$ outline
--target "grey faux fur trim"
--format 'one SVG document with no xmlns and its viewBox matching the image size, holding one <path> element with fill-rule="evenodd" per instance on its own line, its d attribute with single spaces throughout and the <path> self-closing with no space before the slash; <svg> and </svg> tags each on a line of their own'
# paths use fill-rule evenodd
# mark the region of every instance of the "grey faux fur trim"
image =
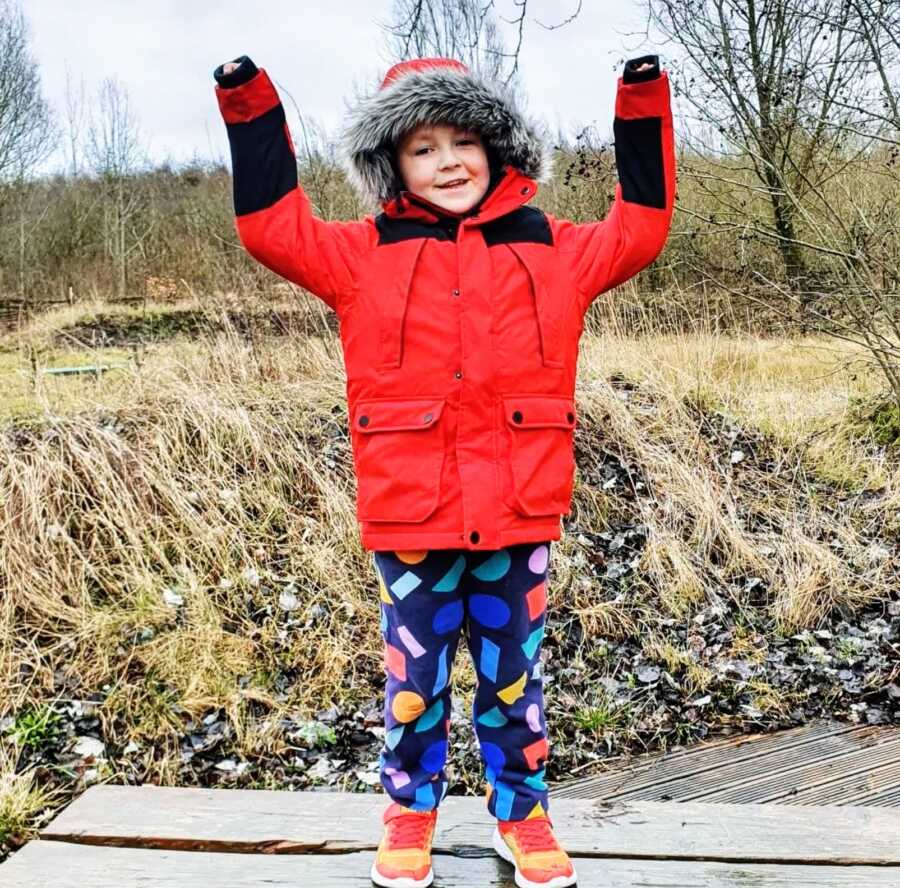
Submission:
<svg viewBox="0 0 900 888">
<path fill-rule="evenodd" d="M 539 182 L 548 182 L 552 175 L 553 154 L 541 124 L 523 114 L 511 92 L 501 85 L 471 72 L 467 73 L 445 66 L 407 73 L 383 89 L 364 99 L 350 111 L 341 135 L 340 146 L 341 161 L 351 183 L 366 200 L 381 203 L 397 195 L 404 188 L 395 171 L 393 160 L 395 146 L 403 135 L 423 122 L 456 124 L 461 127 L 475 129 L 491 144 L 501 164 L 508 164 Z"/>
</svg>

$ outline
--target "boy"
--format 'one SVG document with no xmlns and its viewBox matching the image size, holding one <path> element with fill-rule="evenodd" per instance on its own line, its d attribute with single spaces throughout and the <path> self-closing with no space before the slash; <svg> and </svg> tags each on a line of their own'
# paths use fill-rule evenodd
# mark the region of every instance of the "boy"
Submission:
<svg viewBox="0 0 900 888">
<path fill-rule="evenodd" d="M 619 186 L 607 219 L 581 225 L 526 206 L 550 174 L 552 155 L 538 125 L 521 114 L 512 95 L 451 59 L 414 59 L 392 66 L 378 90 L 352 111 L 341 142 L 349 180 L 382 212 L 357 221 L 325 222 L 315 216 L 301 187 L 282 105 L 265 71 L 244 56 L 216 69 L 217 98 L 227 126 L 232 152 L 236 225 L 242 243 L 258 261 L 324 300 L 339 316 L 362 542 L 373 554 L 379 584 L 387 679 L 381 783 L 393 800 L 383 815 L 385 832 L 372 867 L 373 882 L 395 888 L 421 888 L 434 880 L 430 852 L 438 806 L 448 790 L 445 767 L 450 720 L 450 671 L 463 623 L 478 676 L 473 722 L 485 766 L 488 810 L 496 819 L 493 847 L 514 866 L 517 886 L 559 888 L 575 884 L 575 869 L 553 834 L 544 773 L 549 750 L 543 708 L 540 651 L 544 625 L 550 541 L 560 539 L 560 517 L 569 513 L 573 485 L 576 361 L 584 314 L 595 297 L 630 278 L 659 254 L 668 235 L 674 198 L 675 168 L 668 80 L 654 55 L 630 60 L 617 87 L 615 130 Z"/>
</svg>

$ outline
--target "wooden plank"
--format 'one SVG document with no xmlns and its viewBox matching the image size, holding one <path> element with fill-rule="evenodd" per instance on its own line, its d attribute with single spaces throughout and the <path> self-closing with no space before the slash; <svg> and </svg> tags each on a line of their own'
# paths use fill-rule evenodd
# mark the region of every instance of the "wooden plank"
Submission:
<svg viewBox="0 0 900 888">
<path fill-rule="evenodd" d="M 603 761 L 603 773 L 555 784 L 552 791 L 556 798 L 653 798 L 659 801 L 662 793 L 678 800 L 681 786 L 672 783 L 680 778 L 695 792 L 705 788 L 713 791 L 719 784 L 719 770 L 726 766 L 733 769 L 745 764 L 744 775 L 765 774 L 782 767 L 783 760 L 806 761 L 832 753 L 863 748 L 886 736 L 900 736 L 900 728 L 877 726 L 855 726 L 834 722 L 825 722 L 773 733 L 742 736 L 692 745 L 675 751 L 637 756 L 626 756 Z"/>
<path fill-rule="evenodd" d="M 603 765 L 613 771 L 620 771 L 625 765 L 637 768 L 647 768 L 663 762 L 674 767 L 692 768 L 700 764 L 699 759 L 703 760 L 702 764 L 733 760 L 734 756 L 752 757 L 771 749 L 786 748 L 813 743 L 830 736 L 846 735 L 880 730 L 878 726 L 859 726 L 831 720 L 821 720 L 792 728 L 763 733 L 738 734 L 692 743 L 686 746 L 677 745 L 663 752 L 637 754 L 628 752 L 596 762 L 593 766 Z M 577 778 L 557 783 L 560 788 L 569 786 L 591 778 Z"/>
<path fill-rule="evenodd" d="M 830 798 L 809 797 L 811 802 L 843 803 L 839 781 L 846 781 L 849 796 L 857 790 L 853 780 L 863 774 L 887 768 L 900 757 L 900 729 L 868 726 L 877 729 L 861 735 L 834 735 L 818 738 L 814 744 L 769 745 L 762 755 L 736 755 L 716 761 L 700 758 L 689 768 L 683 763 L 669 768 L 664 761 L 657 762 L 653 768 L 635 774 L 603 775 L 588 785 L 553 791 L 557 798 L 565 798 L 575 791 L 581 796 L 611 800 L 659 799 L 664 795 L 668 800 L 737 803 L 795 801 L 801 793 L 827 782 L 833 787 Z"/>
<path fill-rule="evenodd" d="M 890 765 L 886 763 L 873 767 L 870 761 L 852 773 L 840 773 L 828 780 L 821 780 L 799 787 L 794 797 L 782 800 L 784 804 L 827 805 L 831 804 L 852 805 L 865 805 L 874 804 L 887 806 L 900 807 L 900 754 L 898 754 L 898 761 Z"/>
<path fill-rule="evenodd" d="M 34 885 L 49 888 L 173 888 L 214 885 L 218 888 L 296 888 L 307 885 L 371 888 L 370 874 L 373 852 L 359 852 L 336 855 L 283 856 L 103 848 L 93 848 L 75 844 L 32 841 L 0 867 L 0 888 L 21 888 Z M 596 859 L 574 859 L 579 885 L 595 888 L 749 888 L 897 888 L 900 872 L 892 867 L 760 864 L 740 865 L 708 861 L 655 861 Z M 435 854 L 433 860 L 435 883 L 443 888 L 515 888 L 510 865 L 499 859 L 484 839 L 483 856 L 455 857 Z"/>
<path fill-rule="evenodd" d="M 550 811 L 559 838 L 571 855 L 671 859 L 709 859 L 736 862 L 871 864 L 900 864 L 900 811 L 891 808 L 824 806 L 815 809 L 815 816 L 799 806 L 655 802 L 651 801 L 607 803 L 584 800 L 554 800 L 551 794 Z M 283 853 L 329 853 L 375 849 L 381 834 L 381 814 L 388 800 L 384 793 L 332 793 L 114 786 L 92 786 L 40 832 L 43 838 L 82 843 L 189 850 Z M 447 796 L 442 803 L 435 836 L 435 849 L 454 854 L 461 848 L 483 845 L 492 821 L 482 797 Z"/>
<path fill-rule="evenodd" d="M 871 794 L 861 798 L 859 804 L 866 805 L 900 807 L 900 787 L 887 790 L 883 790 Z"/>
<path fill-rule="evenodd" d="M 869 748 L 846 749 L 836 753 L 812 757 L 812 761 L 788 763 L 782 760 L 772 772 L 754 776 L 750 786 L 737 780 L 730 783 L 726 780 L 713 792 L 705 793 L 705 800 L 718 802 L 733 803 L 748 801 L 764 803 L 797 796 L 799 793 L 860 777 L 884 767 L 889 767 L 900 758 L 900 731 L 896 736 Z M 696 793 L 689 793 L 683 797 L 689 799 L 695 798 Z"/>
<path fill-rule="evenodd" d="M 890 756 L 886 760 L 876 761 L 874 748 L 872 757 L 864 757 L 858 767 L 849 769 L 841 768 L 829 768 L 824 779 L 814 770 L 812 780 L 807 781 L 797 774 L 789 791 L 770 799 L 781 804 L 814 805 L 841 805 L 890 804 L 886 799 L 895 798 L 894 805 L 900 800 L 900 754 L 893 761 Z M 768 801 L 757 786 L 746 793 L 749 801 Z M 704 801 L 716 801 L 705 797 Z"/>
</svg>

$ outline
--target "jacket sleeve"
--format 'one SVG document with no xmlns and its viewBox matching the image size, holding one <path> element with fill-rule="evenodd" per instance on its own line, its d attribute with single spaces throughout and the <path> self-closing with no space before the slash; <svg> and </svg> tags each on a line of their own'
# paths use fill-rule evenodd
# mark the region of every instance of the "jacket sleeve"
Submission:
<svg viewBox="0 0 900 888">
<path fill-rule="evenodd" d="M 629 279 L 655 259 L 663 249 L 670 229 L 675 193 L 675 164 L 673 131 L 668 75 L 660 71 L 657 55 L 627 61 L 623 75 L 618 81 L 614 125 L 615 154 L 618 179 L 613 206 L 605 219 L 596 222 L 577 224 L 567 220 L 557 220 L 556 237 L 559 251 L 569 262 L 578 290 L 583 313 L 597 296 Z M 654 67 L 640 72 L 633 70 L 644 62 L 651 62 Z"/>
<path fill-rule="evenodd" d="M 225 75 L 223 64 L 214 71 L 216 97 L 227 131 L 231 150 L 235 225 L 242 244 L 255 259 L 279 275 L 311 292 L 337 311 L 345 294 L 352 290 L 355 262 L 366 239 L 368 226 L 365 222 L 324 221 L 313 214 L 308 197 L 298 184 L 296 160 L 284 110 L 276 90 L 264 69 L 258 69 L 247 56 L 240 56 L 238 68 Z"/>
</svg>

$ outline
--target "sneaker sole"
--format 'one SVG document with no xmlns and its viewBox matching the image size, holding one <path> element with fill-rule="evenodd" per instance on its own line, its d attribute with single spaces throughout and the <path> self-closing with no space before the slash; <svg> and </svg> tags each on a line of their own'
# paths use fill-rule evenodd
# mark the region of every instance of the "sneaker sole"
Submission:
<svg viewBox="0 0 900 888">
<path fill-rule="evenodd" d="M 427 875 L 421 879 L 417 880 L 411 877 L 404 877 L 390 878 L 383 875 L 377 871 L 375 862 L 373 862 L 370 875 L 372 880 L 376 885 L 383 886 L 383 888 L 425 888 L 433 883 L 434 875 L 433 868 L 429 868 Z"/>
<path fill-rule="evenodd" d="M 577 876 L 573 866 L 573 873 L 569 876 L 558 876 L 543 882 L 536 882 L 528 879 L 522 874 L 517 865 L 513 853 L 500 834 L 499 829 L 495 826 L 492 838 L 493 847 L 497 854 L 503 859 L 515 867 L 514 881 L 519 888 L 563 888 L 576 884 Z"/>
</svg>

